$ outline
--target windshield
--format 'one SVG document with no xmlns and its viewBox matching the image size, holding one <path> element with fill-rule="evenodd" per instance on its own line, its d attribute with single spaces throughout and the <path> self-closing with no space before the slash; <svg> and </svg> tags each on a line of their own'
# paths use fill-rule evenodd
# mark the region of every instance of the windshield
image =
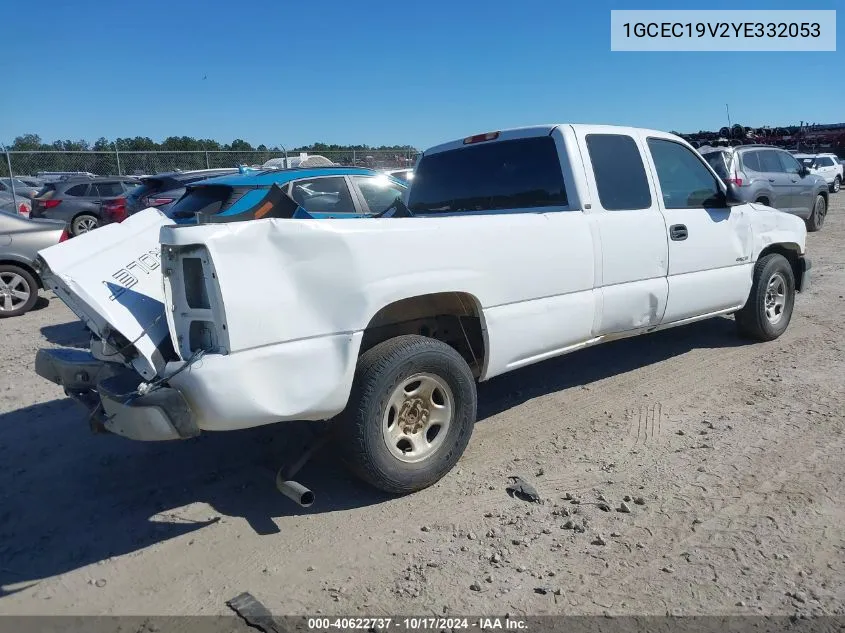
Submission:
<svg viewBox="0 0 845 633">
<path fill-rule="evenodd" d="M 414 179 L 409 195 L 409 208 L 414 213 L 450 212 L 561 206 L 568 204 L 557 150 L 553 138 L 545 136 L 480 144 L 437 153 L 422 158 L 414 173 Z"/>
</svg>

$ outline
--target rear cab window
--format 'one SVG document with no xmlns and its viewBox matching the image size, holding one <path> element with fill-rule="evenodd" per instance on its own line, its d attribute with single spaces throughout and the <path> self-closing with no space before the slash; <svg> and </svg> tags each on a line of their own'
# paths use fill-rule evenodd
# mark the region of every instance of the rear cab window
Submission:
<svg viewBox="0 0 845 633">
<path fill-rule="evenodd" d="M 408 207 L 415 214 L 455 213 L 526 209 L 543 209 L 551 207 L 567 207 L 568 201 L 560 161 L 554 139 L 548 136 L 480 143 L 422 156 L 414 172 L 413 184 L 408 195 Z"/>
</svg>

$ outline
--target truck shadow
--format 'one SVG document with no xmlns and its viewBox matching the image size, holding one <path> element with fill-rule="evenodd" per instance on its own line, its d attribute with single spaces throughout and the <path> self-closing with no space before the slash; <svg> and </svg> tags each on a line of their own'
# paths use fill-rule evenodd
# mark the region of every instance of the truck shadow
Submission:
<svg viewBox="0 0 845 633">
<path fill-rule="evenodd" d="M 329 450 L 318 453 L 295 478 L 316 492 L 315 506 L 302 509 L 274 489 L 275 472 L 283 464 L 292 462 L 315 433 L 315 423 L 286 423 L 284 429 L 274 426 L 229 433 L 211 433 L 183 442 L 139 443 L 108 435 L 94 436 L 88 432 L 83 408 L 69 400 L 60 398 L 0 415 L 0 599 L 40 580 L 206 529 L 219 529 L 217 523 L 245 521 L 261 536 L 282 532 L 274 519 L 294 515 L 348 510 L 386 502 L 391 498 L 372 489 L 348 475 Z M 527 368 L 480 385 L 479 421 L 531 398 L 580 385 L 665 360 L 698 347 L 717 347 L 743 344 L 734 334 L 732 320 L 718 319 L 678 329 L 601 346 Z M 60 338 L 67 332 L 54 329 L 50 334 Z"/>
<path fill-rule="evenodd" d="M 634 337 L 600 345 L 559 357 L 506 374 L 479 385 L 477 418 L 480 422 L 510 408 L 542 395 L 584 385 L 618 374 L 624 373 L 678 356 L 697 348 L 722 348 L 748 345 L 749 341 L 738 336 L 734 320 L 723 316 L 643 336 Z"/>
<path fill-rule="evenodd" d="M 81 320 L 71 322 L 45 326 L 40 329 L 42 336 L 52 344 L 64 347 L 83 348 L 87 349 L 90 343 L 91 335 Z"/>
</svg>

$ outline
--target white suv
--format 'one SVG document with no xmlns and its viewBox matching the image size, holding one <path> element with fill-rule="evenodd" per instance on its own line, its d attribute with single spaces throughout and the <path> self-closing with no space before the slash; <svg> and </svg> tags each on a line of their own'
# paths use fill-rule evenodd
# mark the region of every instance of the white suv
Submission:
<svg viewBox="0 0 845 633">
<path fill-rule="evenodd" d="M 824 178 L 829 187 L 830 192 L 834 193 L 838 192 L 845 177 L 842 172 L 844 168 L 837 155 L 832 153 L 823 153 L 819 154 L 795 154 L 795 158 L 808 167 L 812 173 L 816 174 Z"/>
</svg>

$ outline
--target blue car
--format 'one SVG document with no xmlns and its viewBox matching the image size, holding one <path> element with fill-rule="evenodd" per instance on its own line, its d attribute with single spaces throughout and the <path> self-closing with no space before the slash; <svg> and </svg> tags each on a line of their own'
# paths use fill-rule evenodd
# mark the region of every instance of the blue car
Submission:
<svg viewBox="0 0 845 633">
<path fill-rule="evenodd" d="M 242 169 L 240 173 L 203 180 L 189 186 L 184 196 L 166 212 L 178 224 L 193 224 L 199 221 L 222 222 L 247 220 L 269 217 L 349 218 L 370 216 L 385 212 L 407 190 L 407 184 L 386 174 L 365 168 L 336 166 L 331 167 L 297 168 L 279 170 L 262 170 Z M 290 210 L 288 214 L 270 212 L 286 205 Z"/>
</svg>

